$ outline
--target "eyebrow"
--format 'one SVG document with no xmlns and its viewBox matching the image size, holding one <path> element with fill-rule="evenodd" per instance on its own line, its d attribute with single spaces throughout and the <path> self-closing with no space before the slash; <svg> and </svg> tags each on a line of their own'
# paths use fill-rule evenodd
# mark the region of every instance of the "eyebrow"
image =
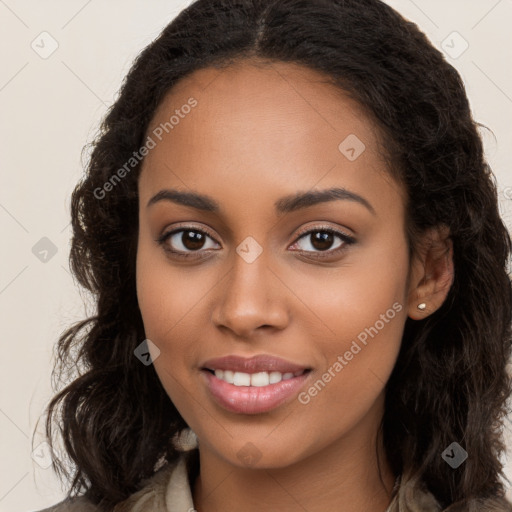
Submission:
<svg viewBox="0 0 512 512">
<path fill-rule="evenodd" d="M 343 188 L 336 187 L 328 189 L 316 191 L 299 192 L 294 195 L 285 196 L 277 200 L 274 204 L 277 213 L 282 214 L 287 213 L 306 208 L 319 204 L 336 200 L 346 200 L 355 202 L 364 206 L 374 215 L 376 215 L 375 209 L 366 199 L 354 193 Z M 147 202 L 147 207 L 161 201 L 169 201 L 178 204 L 191 207 L 199 210 L 216 213 L 220 212 L 220 205 L 212 198 L 205 195 L 193 192 L 184 192 L 171 189 L 163 189 L 156 194 Z"/>
</svg>

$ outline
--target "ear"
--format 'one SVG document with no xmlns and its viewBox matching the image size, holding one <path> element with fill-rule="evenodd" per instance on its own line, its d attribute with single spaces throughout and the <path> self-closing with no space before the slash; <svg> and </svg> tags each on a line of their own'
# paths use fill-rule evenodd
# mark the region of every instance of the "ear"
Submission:
<svg viewBox="0 0 512 512">
<path fill-rule="evenodd" d="M 411 319 L 420 320 L 435 312 L 443 303 L 453 283 L 454 274 L 453 255 L 453 246 L 448 227 L 443 225 L 428 229 L 423 235 L 419 242 L 417 250 L 411 262 L 408 296 L 408 315 Z M 419 304 L 425 304 L 425 309 L 418 309 Z"/>
</svg>

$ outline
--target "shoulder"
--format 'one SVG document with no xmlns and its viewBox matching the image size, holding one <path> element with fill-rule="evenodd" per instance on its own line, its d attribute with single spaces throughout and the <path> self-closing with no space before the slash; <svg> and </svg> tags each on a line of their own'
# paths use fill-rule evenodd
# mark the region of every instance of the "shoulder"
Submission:
<svg viewBox="0 0 512 512">
<path fill-rule="evenodd" d="M 144 484 L 140 490 L 115 507 L 113 512 L 137 512 L 141 511 L 164 512 L 171 510 L 194 510 L 191 485 L 198 471 L 198 449 L 182 452 L 178 459 L 168 463 L 158 471 Z"/>
<path fill-rule="evenodd" d="M 195 453 L 185 453 L 175 460 L 164 465 L 149 478 L 142 482 L 141 489 L 114 507 L 114 512 L 128 512 L 136 510 L 149 510 L 156 512 L 167 511 L 166 503 L 170 498 L 173 505 L 188 505 L 192 507 L 192 499 L 190 487 L 191 472 L 194 466 Z M 93 504 L 83 496 L 68 498 L 51 507 L 37 512 L 102 512 L 101 508 Z"/>
<path fill-rule="evenodd" d="M 444 509 L 431 493 L 427 489 L 423 482 L 417 478 L 404 476 L 401 480 L 394 499 L 388 510 L 391 512 L 405 511 L 410 512 L 464 512 L 472 511 L 479 512 L 512 512 L 512 504 L 504 498 L 497 497 L 484 499 L 474 499 L 464 503 L 460 502 L 454 503 Z"/>
<path fill-rule="evenodd" d="M 493 498 L 472 500 L 469 505 L 456 503 L 448 507 L 444 512 L 465 512 L 468 510 L 472 510 L 480 512 L 512 512 L 512 503 L 505 498 L 495 497 Z"/>
<path fill-rule="evenodd" d="M 100 510 L 84 497 L 77 497 L 75 498 L 68 498 L 61 502 L 55 505 L 45 509 L 37 512 L 97 512 Z"/>
</svg>

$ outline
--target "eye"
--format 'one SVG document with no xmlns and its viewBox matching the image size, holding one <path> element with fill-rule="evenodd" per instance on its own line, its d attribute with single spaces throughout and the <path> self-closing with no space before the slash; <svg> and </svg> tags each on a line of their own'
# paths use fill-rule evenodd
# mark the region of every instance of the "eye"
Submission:
<svg viewBox="0 0 512 512">
<path fill-rule="evenodd" d="M 335 230 L 329 227 L 317 227 L 302 233 L 299 238 L 290 248 L 298 247 L 298 251 L 303 252 L 313 253 L 315 258 L 323 258 L 336 256 L 348 248 L 346 247 L 353 244 L 357 241 L 352 237 L 343 232 Z M 163 235 L 156 240 L 163 247 L 165 251 L 177 257 L 189 258 L 200 257 L 201 249 L 216 249 L 219 245 L 213 237 L 204 230 L 193 227 L 182 227 L 163 234 Z"/>
<path fill-rule="evenodd" d="M 156 240 L 168 252 L 179 257 L 196 257 L 195 253 L 196 253 L 201 249 L 213 249 L 217 243 L 206 231 L 196 228 L 189 227 L 174 230 L 164 234 Z M 211 243 L 208 247 L 209 240 L 214 242 L 213 247 Z"/>
<path fill-rule="evenodd" d="M 303 232 L 299 238 L 291 247 L 298 246 L 300 251 L 316 253 L 315 258 L 331 257 L 340 253 L 347 249 L 347 246 L 354 244 L 356 240 L 345 233 L 326 227 L 319 227 Z"/>
</svg>

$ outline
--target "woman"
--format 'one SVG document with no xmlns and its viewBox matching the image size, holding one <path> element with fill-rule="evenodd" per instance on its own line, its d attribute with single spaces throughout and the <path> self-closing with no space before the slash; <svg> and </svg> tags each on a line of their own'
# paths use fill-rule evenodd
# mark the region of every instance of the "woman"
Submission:
<svg viewBox="0 0 512 512">
<path fill-rule="evenodd" d="M 57 424 L 73 467 L 55 459 L 56 469 L 72 480 L 68 499 L 50 510 L 179 511 L 281 510 L 406 511 L 512 510 L 501 481 L 502 422 L 511 388 L 505 365 L 510 355 L 511 285 L 506 266 L 512 245 L 498 211 L 496 191 L 461 79 L 415 25 L 378 0 L 198 0 L 185 9 L 137 59 L 104 123 L 83 180 L 75 189 L 72 202 L 73 239 L 70 262 L 76 277 L 97 299 L 97 315 L 70 328 L 59 341 L 61 372 L 76 357 L 81 373 L 50 403 L 46 429 L 51 440 Z"/>
</svg>

